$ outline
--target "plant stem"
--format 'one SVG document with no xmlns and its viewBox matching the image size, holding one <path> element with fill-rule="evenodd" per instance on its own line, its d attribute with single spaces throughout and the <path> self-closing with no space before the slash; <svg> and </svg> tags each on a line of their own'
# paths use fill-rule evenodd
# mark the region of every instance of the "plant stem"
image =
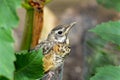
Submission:
<svg viewBox="0 0 120 80">
<path fill-rule="evenodd" d="M 25 27 L 24 31 L 23 36 L 21 47 L 21 50 L 30 49 L 30 47 L 32 40 L 33 24 L 33 22 L 34 10 L 32 9 L 27 9 L 26 12 L 26 18 L 25 23 Z"/>
<path fill-rule="evenodd" d="M 38 45 L 39 40 L 41 33 L 43 25 L 43 10 L 44 4 L 38 2 L 35 2 L 31 0 L 25 0 L 25 4 L 22 5 L 26 8 L 27 12 L 26 17 L 25 27 L 24 34 L 21 47 L 21 50 L 26 49 L 34 48 L 37 44 Z M 40 5 L 38 7 L 40 8 L 36 8 L 33 6 L 28 5 L 32 2 L 33 3 L 37 3 Z M 42 2 L 44 3 L 44 1 Z"/>
</svg>

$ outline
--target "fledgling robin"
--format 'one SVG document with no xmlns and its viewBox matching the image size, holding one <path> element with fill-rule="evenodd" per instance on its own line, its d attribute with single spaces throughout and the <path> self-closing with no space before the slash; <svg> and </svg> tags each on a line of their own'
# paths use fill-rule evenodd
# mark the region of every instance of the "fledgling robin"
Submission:
<svg viewBox="0 0 120 80">
<path fill-rule="evenodd" d="M 65 56 L 69 54 L 70 52 L 70 48 L 68 34 L 70 30 L 75 24 L 77 22 L 74 22 L 68 25 L 59 25 L 53 29 L 52 29 L 47 38 L 45 41 L 43 41 L 37 45 L 34 49 L 35 50 L 39 50 L 37 49 L 42 48 L 43 50 L 43 54 L 44 56 L 42 60 L 43 60 L 43 61 L 44 72 L 46 73 L 56 69 L 64 63 Z"/>
</svg>

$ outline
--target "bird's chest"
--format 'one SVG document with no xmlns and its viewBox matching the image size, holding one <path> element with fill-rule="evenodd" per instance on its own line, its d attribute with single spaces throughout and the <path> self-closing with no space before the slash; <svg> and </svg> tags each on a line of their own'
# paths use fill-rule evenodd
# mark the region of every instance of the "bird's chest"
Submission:
<svg viewBox="0 0 120 80">
<path fill-rule="evenodd" d="M 69 46 L 65 44 L 57 44 L 53 46 L 49 53 L 44 56 L 43 60 L 44 64 L 43 62 L 44 69 L 45 71 L 52 70 L 56 69 L 57 68 L 62 64 L 63 64 L 65 56 L 69 54 L 70 50 Z"/>
<path fill-rule="evenodd" d="M 66 54 L 67 56 L 70 52 L 70 49 L 68 45 L 66 44 L 57 44 L 59 45 L 55 45 L 53 48 L 54 54 L 53 52 L 54 57 L 53 58 L 53 62 L 55 66 L 53 67 L 55 68 L 59 67 L 62 63 L 63 64 Z"/>
</svg>

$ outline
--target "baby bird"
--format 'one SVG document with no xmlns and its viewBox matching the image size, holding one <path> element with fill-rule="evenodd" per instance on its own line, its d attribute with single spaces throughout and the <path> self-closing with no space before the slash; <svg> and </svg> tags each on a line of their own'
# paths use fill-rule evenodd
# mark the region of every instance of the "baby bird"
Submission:
<svg viewBox="0 0 120 80">
<path fill-rule="evenodd" d="M 34 49 L 35 50 L 39 50 L 37 49 L 42 48 L 43 50 L 43 54 L 44 56 L 42 60 L 43 60 L 43 62 L 44 72 L 46 73 L 56 69 L 61 66 L 64 62 L 65 56 L 69 54 L 70 52 L 70 48 L 68 34 L 70 30 L 76 23 L 77 22 L 74 22 L 68 25 L 59 25 L 53 29 L 52 29 L 47 38 L 45 41 L 43 41 L 37 45 Z"/>
</svg>

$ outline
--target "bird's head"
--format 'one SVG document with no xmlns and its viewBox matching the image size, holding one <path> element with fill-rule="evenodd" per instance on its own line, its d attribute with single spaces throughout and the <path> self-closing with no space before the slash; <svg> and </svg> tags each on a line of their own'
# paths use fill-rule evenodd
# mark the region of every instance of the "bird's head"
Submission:
<svg viewBox="0 0 120 80">
<path fill-rule="evenodd" d="M 52 41 L 53 41 L 57 42 L 62 43 L 66 42 L 68 38 L 68 34 L 70 30 L 76 23 L 77 22 L 74 22 L 68 25 L 59 25 L 53 29 L 52 30 L 49 34 L 47 40 Z"/>
</svg>

